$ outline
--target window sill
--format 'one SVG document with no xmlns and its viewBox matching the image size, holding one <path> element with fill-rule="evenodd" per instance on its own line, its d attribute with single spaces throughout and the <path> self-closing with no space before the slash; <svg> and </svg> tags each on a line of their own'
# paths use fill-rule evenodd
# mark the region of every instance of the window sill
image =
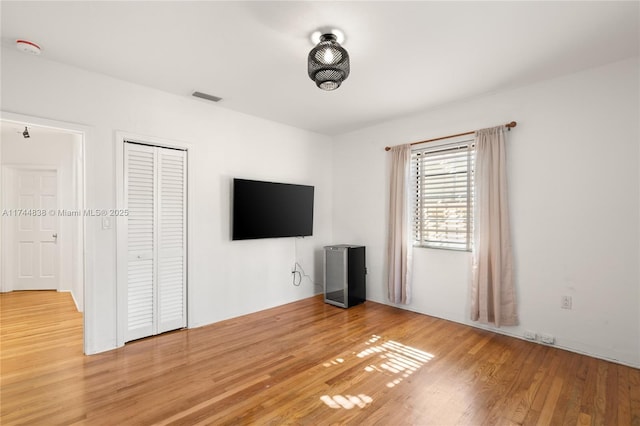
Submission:
<svg viewBox="0 0 640 426">
<path fill-rule="evenodd" d="M 468 249 L 461 249 L 445 247 L 434 247 L 426 246 L 414 245 L 413 248 L 419 249 L 440 250 L 458 252 L 468 253 L 472 253 L 472 250 Z"/>
</svg>

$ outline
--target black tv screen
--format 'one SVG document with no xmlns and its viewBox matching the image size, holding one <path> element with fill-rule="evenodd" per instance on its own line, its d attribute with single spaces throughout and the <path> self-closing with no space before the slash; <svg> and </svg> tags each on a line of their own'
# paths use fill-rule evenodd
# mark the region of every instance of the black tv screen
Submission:
<svg viewBox="0 0 640 426">
<path fill-rule="evenodd" d="M 284 237 L 312 236 L 313 226 L 314 187 L 310 186 L 249 180 L 234 178 L 233 183 L 233 211 L 232 240 L 239 240 Z"/>
</svg>

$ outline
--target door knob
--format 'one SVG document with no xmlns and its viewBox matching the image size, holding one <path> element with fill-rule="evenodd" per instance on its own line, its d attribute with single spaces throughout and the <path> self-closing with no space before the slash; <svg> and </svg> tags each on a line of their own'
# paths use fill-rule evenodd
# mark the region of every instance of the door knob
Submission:
<svg viewBox="0 0 640 426">
<path fill-rule="evenodd" d="M 52 237 L 55 239 L 57 239 L 58 235 L 59 234 L 55 233 L 51 235 L 53 236 Z"/>
</svg>

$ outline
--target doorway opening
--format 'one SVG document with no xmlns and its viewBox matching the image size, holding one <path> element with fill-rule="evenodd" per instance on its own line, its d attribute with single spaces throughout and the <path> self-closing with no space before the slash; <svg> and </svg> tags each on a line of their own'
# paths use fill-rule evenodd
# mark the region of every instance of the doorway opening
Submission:
<svg viewBox="0 0 640 426">
<path fill-rule="evenodd" d="M 51 290 L 70 293 L 78 311 L 83 313 L 83 352 L 88 353 L 86 334 L 87 305 L 86 301 L 85 224 L 85 162 L 84 157 L 87 128 L 72 124 L 9 113 L 2 113 L 0 127 L 0 292 L 27 290 Z"/>
</svg>

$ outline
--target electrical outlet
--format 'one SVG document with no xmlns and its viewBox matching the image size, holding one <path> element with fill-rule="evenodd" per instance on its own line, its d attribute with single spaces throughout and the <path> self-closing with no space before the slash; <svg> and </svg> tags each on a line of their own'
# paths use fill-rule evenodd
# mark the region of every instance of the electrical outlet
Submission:
<svg viewBox="0 0 640 426">
<path fill-rule="evenodd" d="M 524 334 L 525 339 L 534 341 L 537 339 L 537 335 L 535 332 L 527 330 L 526 331 L 525 329 Z"/>
<path fill-rule="evenodd" d="M 554 336 L 546 334 L 542 334 L 539 336 L 541 342 L 547 344 L 552 345 L 555 343 L 555 339 Z"/>
<path fill-rule="evenodd" d="M 562 296 L 561 299 L 561 308 L 571 310 L 572 308 L 572 297 L 570 296 Z"/>
</svg>

